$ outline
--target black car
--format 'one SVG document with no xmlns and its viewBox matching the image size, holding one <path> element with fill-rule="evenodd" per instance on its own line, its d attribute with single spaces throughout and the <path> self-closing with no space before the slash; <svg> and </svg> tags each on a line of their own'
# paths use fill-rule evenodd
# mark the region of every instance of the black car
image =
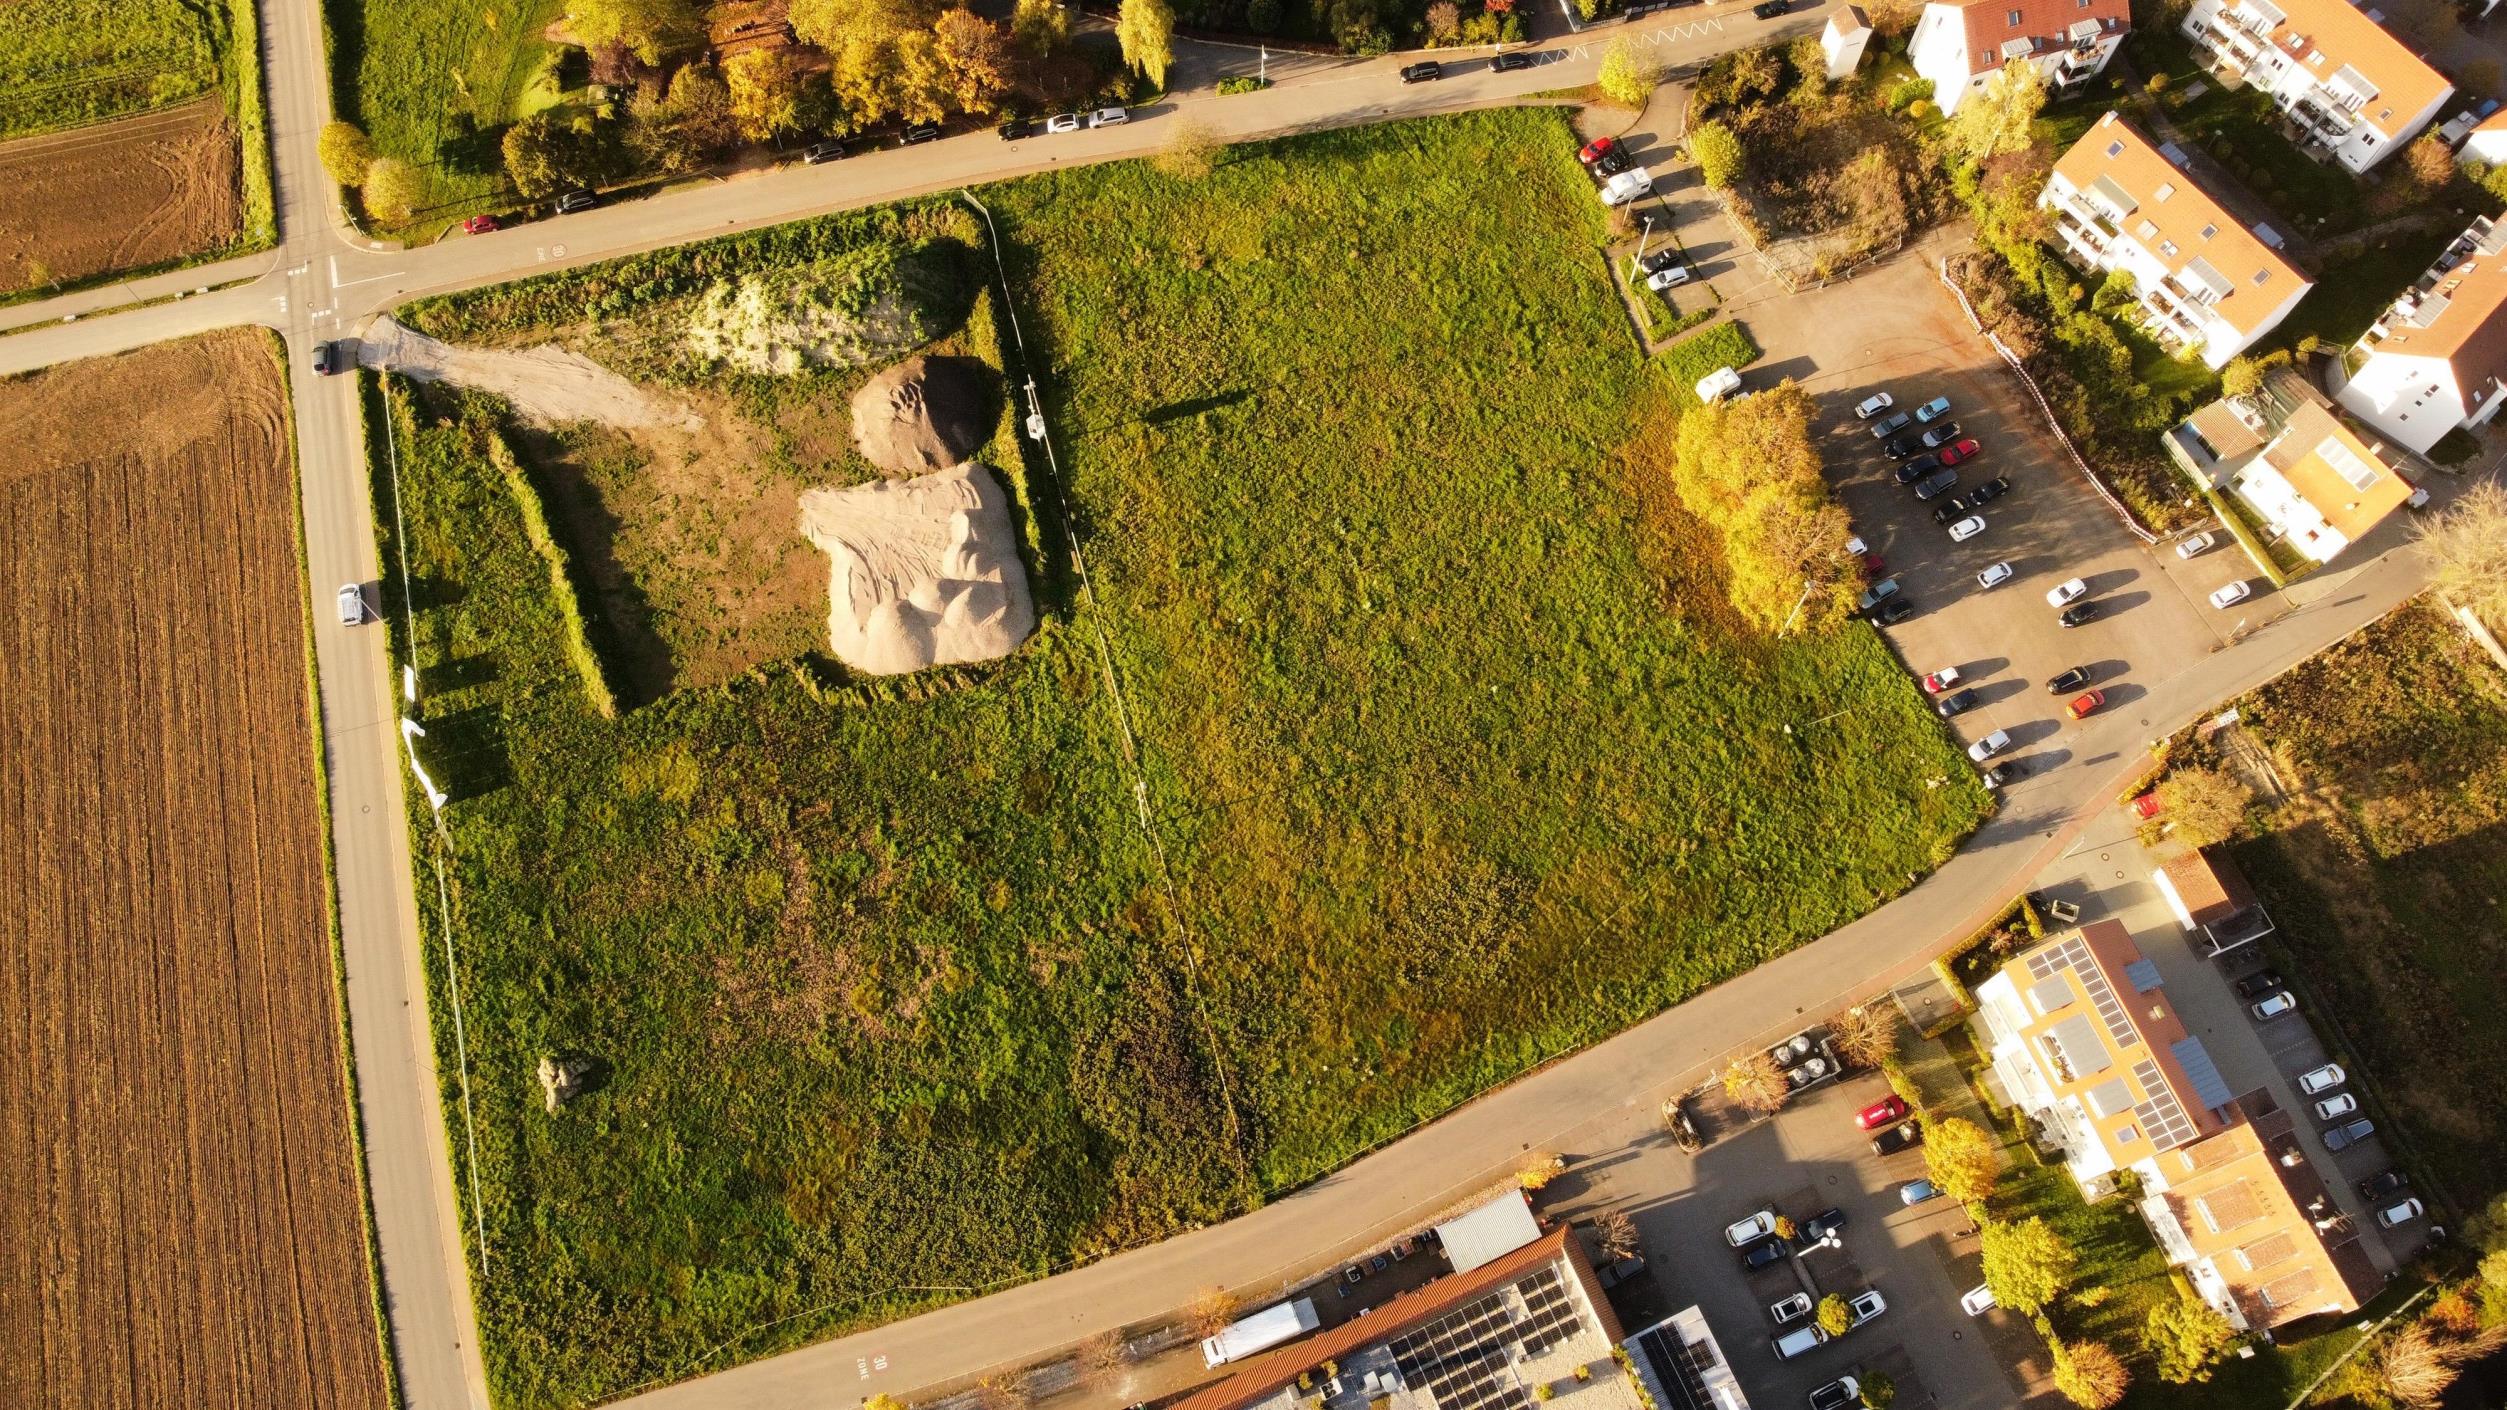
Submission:
<svg viewBox="0 0 2507 1410">
<path fill-rule="evenodd" d="M 1441 79 L 1442 75 L 1441 65 L 1433 61 L 1425 61 L 1402 67 L 1399 71 L 1400 80 L 1404 85 Z"/>
<path fill-rule="evenodd" d="M 2257 1000 L 2284 987 L 2284 979 L 2274 970 L 2268 968 L 2235 983 L 2233 989 L 2240 1000 Z"/>
<path fill-rule="evenodd" d="M 1942 467 L 1939 455 L 1928 453 L 1903 462 L 1893 472 L 1894 481 L 1901 485 L 1911 485 Z"/>
<path fill-rule="evenodd" d="M 2011 486 L 2006 476 L 1996 476 L 1977 485 L 1971 493 L 1968 502 L 1971 508 L 1979 507 L 2007 493 Z"/>
<path fill-rule="evenodd" d="M 1922 1142 L 1922 1129 L 1916 1120 L 1907 1120 L 1882 1132 L 1871 1141 L 1871 1147 L 1875 1155 L 1887 1156 L 1910 1148 Z"/>
<path fill-rule="evenodd" d="M 943 134 L 940 125 L 932 123 L 924 123 L 907 126 L 901 134 L 901 145 L 909 146 L 937 140 Z"/>
<path fill-rule="evenodd" d="M 1873 612 L 1873 620 L 1881 625 L 1894 625 L 1913 615 L 1914 611 L 1911 601 L 1902 595 L 1890 597 Z"/>
<path fill-rule="evenodd" d="M 1967 688 L 1941 698 L 1936 702 L 1939 714 L 1944 718 L 1954 717 L 1967 711 L 1980 702 L 1976 689 Z"/>
<path fill-rule="evenodd" d="M 1847 1216 L 1840 1208 L 1831 1207 L 1814 1216 L 1800 1226 L 1800 1241 L 1806 1245 L 1815 1243 L 1844 1228 L 1847 1223 Z"/>
<path fill-rule="evenodd" d="M 1490 66 L 1491 71 L 1500 73 L 1528 69 L 1535 64 L 1535 56 L 1531 53 L 1518 51 L 1496 55 L 1491 61 Z"/>
<path fill-rule="evenodd" d="M 1999 788 L 2017 781 L 2025 776 L 2026 769 L 2022 762 L 2014 760 L 1992 764 L 1983 771 L 1983 779 L 1989 786 Z"/>
<path fill-rule="evenodd" d="M 1038 129 L 1037 124 L 1031 120 L 1022 118 L 1010 118 L 1003 121 L 997 129 L 1000 136 L 1005 141 L 1025 139 L 1034 135 Z"/>
<path fill-rule="evenodd" d="M 2083 600 L 2062 611 L 2058 619 L 2060 625 L 2067 628 L 2077 627 L 2095 619 L 2098 614 L 2098 606 L 2094 600 Z"/>
<path fill-rule="evenodd" d="M 313 370 L 319 375 L 327 376 L 332 375 L 343 369 L 344 361 L 339 353 L 337 344 L 329 340 L 316 344 L 312 360 Z"/>
<path fill-rule="evenodd" d="M 1630 165 L 1630 159 L 1622 150 L 1614 149 L 1600 156 L 1593 164 L 1592 169 L 1599 175 L 1606 177 L 1616 175 L 1628 169 Z"/>
<path fill-rule="evenodd" d="M 561 215 L 592 209 L 600 205 L 599 196 L 587 190 L 576 190 L 562 194 L 554 204 L 554 213 Z"/>
<path fill-rule="evenodd" d="M 1954 468 L 1943 468 L 1928 476 L 1913 488 L 1918 501 L 1929 501 L 1940 496 L 1958 483 L 1958 474 Z"/>
<path fill-rule="evenodd" d="M 842 142 L 830 140 L 814 144 L 802 151 L 801 158 L 804 164 L 815 165 L 842 159 L 848 152 Z"/>
<path fill-rule="evenodd" d="M 1739 1250 L 1739 1256 L 1744 1270 L 1754 1272 L 1771 1266 L 1785 1257 L 1786 1251 L 1781 1239 L 1770 1236 L 1755 1241 Z"/>
<path fill-rule="evenodd" d="M 1960 424 L 1954 421 L 1936 425 L 1922 433 L 1921 444 L 1928 449 L 1937 448 L 1951 443 L 1959 437 L 1961 430 Z"/>
<path fill-rule="evenodd" d="M 1969 512 L 1970 507 L 1967 497 L 1962 495 L 1953 495 L 1933 510 L 1932 519 L 1937 524 L 1946 525 L 1966 516 Z"/>
<path fill-rule="evenodd" d="M 1647 255 L 1639 260 L 1639 266 L 1645 273 L 1653 274 L 1682 263 L 1682 253 L 1677 247 L 1668 247 Z"/>
<path fill-rule="evenodd" d="M 1810 1410 L 1841 1410 L 1861 1403 L 1858 1383 L 1854 1378 L 1844 1377 L 1817 1387 L 1809 1393 Z"/>
<path fill-rule="evenodd" d="M 1788 13 L 1791 7 L 1790 0 L 1764 0 L 1753 7 L 1753 14 L 1760 19 L 1772 19 Z"/>
<path fill-rule="evenodd" d="M 1870 426 L 1869 431 L 1876 438 L 1885 440 L 1913 424 L 1911 412 L 1900 411 L 1892 414 Z"/>
<path fill-rule="evenodd" d="M 2082 688 L 2090 683 L 2094 677 L 2093 669 L 2086 665 L 2080 665 L 2068 669 L 2047 681 L 2047 689 L 2050 694 L 2060 695 Z"/>
<path fill-rule="evenodd" d="M 1883 446 L 1883 451 L 1893 459 L 1904 459 L 1930 448 L 1923 445 L 1919 433 L 1909 432 L 1886 441 Z"/>
<path fill-rule="evenodd" d="M 2405 1173 L 2397 1169 L 2388 1169 L 2377 1175 L 2359 1181 L 2357 1186 L 2363 1197 L 2370 1201 L 2380 1201 L 2409 1187 L 2411 1181 Z"/>
</svg>

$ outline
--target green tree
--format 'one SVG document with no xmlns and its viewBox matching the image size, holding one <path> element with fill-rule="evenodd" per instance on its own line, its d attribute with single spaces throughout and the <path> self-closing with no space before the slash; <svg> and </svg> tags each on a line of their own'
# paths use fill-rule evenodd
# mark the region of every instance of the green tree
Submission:
<svg viewBox="0 0 2507 1410">
<path fill-rule="evenodd" d="M 1122 0 L 1117 18 L 1116 32 L 1125 62 L 1148 79 L 1155 88 L 1164 89 L 1166 71 L 1172 62 L 1173 12 L 1165 0 Z"/>
<path fill-rule="evenodd" d="M 787 62 L 781 49 L 750 49 L 732 56 L 723 66 L 732 114 L 742 134 L 753 141 L 766 141 L 778 135 L 800 131 L 800 103 L 803 77 Z"/>
<path fill-rule="evenodd" d="M 1013 84 L 1015 55 L 1010 36 L 998 25 L 961 7 L 944 12 L 933 26 L 938 55 L 950 73 L 954 99 L 959 109 L 973 115 L 996 112 Z"/>
<path fill-rule="evenodd" d="M 1013 42 L 1031 58 L 1041 59 L 1067 46 L 1072 35 L 1068 14 L 1056 0 L 1018 0 L 1010 23 Z"/>
<path fill-rule="evenodd" d="M 1945 1194 L 1964 1203 L 1976 1203 L 1991 1197 L 2001 1172 L 1998 1143 L 1987 1131 L 1965 1118 L 1951 1117 L 1927 1124 L 1925 1158 L 1929 1177 Z"/>
<path fill-rule="evenodd" d="M 2232 837 L 2242 828 L 2251 793 L 2237 778 L 2216 769 L 2194 767 L 2174 769 L 2156 790 L 2164 817 L 2171 825 L 2174 837 L 2193 847 L 2209 846 Z"/>
<path fill-rule="evenodd" d="M 2221 377 L 2222 391 L 2225 396 L 2248 396 L 2259 390 L 2264 380 L 2263 367 L 2255 359 L 2241 355 L 2233 358 L 2222 370 Z"/>
<path fill-rule="evenodd" d="M 1689 136 L 1689 150 L 1699 166 L 1701 177 L 1709 188 L 1723 189 L 1732 185 L 1744 171 L 1745 155 L 1740 139 L 1729 126 L 1719 120 L 1709 120 L 1694 127 Z"/>
<path fill-rule="evenodd" d="M 2131 1383 L 2130 1373 L 2109 1346 L 2094 1339 L 2066 1343 L 2058 1342 L 2054 1348 L 2052 1377 L 2056 1389 L 2085 1410 L 2105 1410 L 2120 1401 Z"/>
<path fill-rule="evenodd" d="M 1596 85 L 1605 99 L 1621 106 L 1638 110 L 1645 108 L 1663 79 L 1660 67 L 1641 54 L 1629 38 L 1622 36 L 1613 39 L 1605 51 L 1596 78 Z"/>
<path fill-rule="evenodd" d="M 317 144 L 318 156 L 326 172 L 337 185 L 352 188 L 362 185 L 375 155 L 371 142 L 363 130 L 354 124 L 342 121 L 332 121 L 321 128 Z"/>
<path fill-rule="evenodd" d="M 612 42 L 621 44 L 648 65 L 658 65 L 670 56 L 696 49 L 707 38 L 701 6 L 694 0 L 569 0 L 566 25 L 579 43 L 588 49 Z"/>
<path fill-rule="evenodd" d="M 836 96 L 856 124 L 868 124 L 896 115 L 911 121 L 933 121 L 944 115 L 951 84 L 931 29 L 938 12 L 927 0 L 792 0 L 786 17 L 799 38 L 824 50 L 831 58 L 831 82 Z"/>
<path fill-rule="evenodd" d="M 1842 1336 L 1851 1326 L 1851 1313 L 1846 1300 L 1839 1294 L 1831 1293 L 1822 1297 L 1816 1308 L 1816 1324 L 1831 1337 Z"/>
<path fill-rule="evenodd" d="M 2174 1385 L 2210 1380 L 2213 1362 L 2235 1341 L 2236 1331 L 2222 1315 L 2200 1300 L 2180 1295 L 2152 1309 L 2145 1322 L 2143 1337 L 2160 1379 Z"/>
<path fill-rule="evenodd" d="M 1997 155 L 2025 150 L 2033 144 L 2033 123 L 2046 102 L 2043 76 L 2032 60 L 2018 59 L 2007 62 L 1983 90 L 1965 96 L 1952 118 L 1949 135 L 1954 146 L 1975 161 L 1982 162 Z"/>
<path fill-rule="evenodd" d="M 501 143 L 507 172 L 517 190 L 526 197 L 541 198 L 576 187 L 598 187 L 613 171 L 605 136 L 596 129 L 592 119 L 585 114 L 562 115 L 553 109 L 528 116 L 508 129 Z"/>
<path fill-rule="evenodd" d="M 423 175 L 411 164 L 397 158 L 384 157 L 373 160 L 367 167 L 362 184 L 362 198 L 367 212 L 375 219 L 387 225 L 397 225 L 410 220 L 424 200 L 426 187 Z"/>
<path fill-rule="evenodd" d="M 1987 1222 L 1982 1231 L 1983 1274 L 1998 1303 L 2023 1314 L 2035 1314 L 2052 1302 L 2075 1276 L 2077 1257 L 2070 1244 L 2042 1218 L 2034 1217 L 2015 1223 Z"/>
</svg>

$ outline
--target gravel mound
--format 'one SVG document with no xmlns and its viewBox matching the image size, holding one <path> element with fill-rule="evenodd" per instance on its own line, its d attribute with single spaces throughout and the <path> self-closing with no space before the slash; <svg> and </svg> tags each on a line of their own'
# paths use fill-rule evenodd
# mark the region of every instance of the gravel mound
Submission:
<svg viewBox="0 0 2507 1410">
<path fill-rule="evenodd" d="M 418 380 L 445 380 L 465 388 L 501 395 L 525 418 L 545 425 L 587 420 L 625 429 L 665 428 L 696 429 L 703 421 L 691 411 L 669 405 L 626 378 L 577 353 L 553 346 L 516 350 L 467 348 L 446 343 L 406 328 L 387 316 L 380 318 L 358 339 L 357 360 L 363 366 L 402 373 Z"/>
<path fill-rule="evenodd" d="M 799 529 L 831 557 L 829 635 L 832 652 L 847 665 L 868 674 L 895 675 L 935 666 L 990 661 L 1008 655 L 1034 630 L 1034 610 L 1011 525 L 1006 494 L 990 469 L 970 462 L 938 473 L 802 494 Z"/>
<path fill-rule="evenodd" d="M 964 463 L 987 437 L 988 395 L 975 368 L 958 359 L 918 357 L 907 360 L 869 380 L 854 396 L 851 407 L 854 442 L 864 458 L 883 469 L 899 475 L 922 475 Z"/>
</svg>

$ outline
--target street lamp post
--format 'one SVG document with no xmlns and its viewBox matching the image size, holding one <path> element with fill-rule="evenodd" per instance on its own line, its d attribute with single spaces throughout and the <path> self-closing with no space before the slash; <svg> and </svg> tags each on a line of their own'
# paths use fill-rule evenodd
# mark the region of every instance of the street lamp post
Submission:
<svg viewBox="0 0 2507 1410">
<path fill-rule="evenodd" d="M 1650 235 L 1651 221 L 1650 212 L 1642 212 L 1640 218 L 1642 223 L 1640 243 L 1632 258 L 1628 278 L 1629 282 L 1633 285 L 1637 278 L 1642 265 L 1642 261 Z"/>
</svg>

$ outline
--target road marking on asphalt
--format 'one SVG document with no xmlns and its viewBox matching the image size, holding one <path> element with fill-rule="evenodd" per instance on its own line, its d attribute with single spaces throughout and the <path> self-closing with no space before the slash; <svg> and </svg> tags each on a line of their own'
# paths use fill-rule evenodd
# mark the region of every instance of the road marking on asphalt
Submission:
<svg viewBox="0 0 2507 1410">
<path fill-rule="evenodd" d="M 342 288 L 399 277 L 402 271 L 393 271 L 362 279 L 350 280 L 342 280 L 339 275 L 336 255 L 329 257 L 330 282 L 334 288 Z"/>
</svg>

